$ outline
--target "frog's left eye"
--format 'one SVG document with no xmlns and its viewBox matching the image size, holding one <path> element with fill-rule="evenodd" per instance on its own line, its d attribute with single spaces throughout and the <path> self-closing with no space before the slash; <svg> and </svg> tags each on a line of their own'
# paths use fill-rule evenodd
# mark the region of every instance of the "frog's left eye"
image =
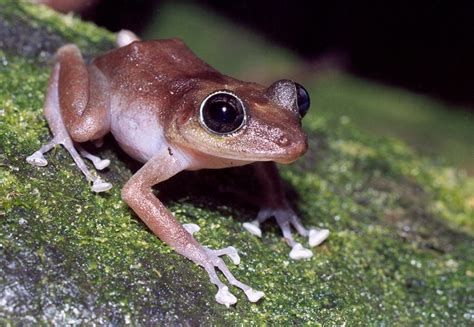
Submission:
<svg viewBox="0 0 474 327">
<path fill-rule="evenodd" d="M 246 119 L 246 112 L 242 101 L 234 94 L 228 91 L 219 91 L 211 94 L 201 103 L 200 112 L 200 122 L 207 130 L 215 134 L 224 135 L 238 131 L 245 123 Z"/>
<path fill-rule="evenodd" d="M 295 84 L 297 95 L 297 104 L 299 112 L 300 117 L 303 118 L 306 114 L 309 109 L 310 105 L 310 99 L 308 91 L 301 85 L 295 82 Z"/>
</svg>

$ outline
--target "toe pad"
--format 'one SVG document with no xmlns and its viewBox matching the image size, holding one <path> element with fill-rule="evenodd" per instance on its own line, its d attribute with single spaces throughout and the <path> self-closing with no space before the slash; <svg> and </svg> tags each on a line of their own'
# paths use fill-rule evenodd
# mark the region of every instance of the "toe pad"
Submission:
<svg viewBox="0 0 474 327">
<path fill-rule="evenodd" d="M 220 288 L 216 295 L 215 294 L 215 298 L 218 303 L 226 305 L 226 307 L 229 307 L 231 305 L 235 304 L 237 301 L 236 297 L 232 294 L 229 291 L 227 286 L 223 286 L 225 287 Z"/>
<path fill-rule="evenodd" d="M 46 166 L 48 162 L 47 161 L 44 157 L 42 153 L 38 151 L 37 151 L 33 153 L 33 154 L 26 158 L 26 161 L 31 164 L 37 166 Z"/>
<path fill-rule="evenodd" d="M 245 293 L 247 297 L 250 302 L 256 302 L 260 300 L 264 295 L 264 292 L 260 291 L 257 291 L 253 289 L 248 289 L 248 290 L 243 293 Z"/>
<path fill-rule="evenodd" d="M 329 230 L 327 229 L 321 229 L 317 230 L 315 229 L 311 229 L 309 232 L 309 245 L 312 247 L 319 245 L 329 236 Z"/>
<path fill-rule="evenodd" d="M 262 235 L 262 232 L 258 225 L 258 222 L 254 221 L 249 223 L 250 222 L 243 223 L 243 227 L 250 233 L 259 237 L 263 236 Z"/>
<path fill-rule="evenodd" d="M 313 254 L 311 250 L 304 248 L 300 243 L 296 243 L 293 247 L 289 254 L 290 258 L 294 260 L 305 259 L 312 257 Z"/>
<path fill-rule="evenodd" d="M 229 246 L 227 249 L 227 253 L 226 253 L 231 259 L 235 265 L 239 265 L 241 261 L 241 259 L 236 248 L 232 246 Z"/>
<path fill-rule="evenodd" d="M 104 159 L 93 163 L 94 165 L 97 170 L 102 170 L 109 166 L 110 164 L 110 160 L 108 159 Z"/>
<path fill-rule="evenodd" d="M 112 184 L 107 182 L 105 182 L 100 179 L 97 179 L 93 182 L 92 189 L 95 193 L 104 192 L 109 190 L 112 188 Z"/>
</svg>

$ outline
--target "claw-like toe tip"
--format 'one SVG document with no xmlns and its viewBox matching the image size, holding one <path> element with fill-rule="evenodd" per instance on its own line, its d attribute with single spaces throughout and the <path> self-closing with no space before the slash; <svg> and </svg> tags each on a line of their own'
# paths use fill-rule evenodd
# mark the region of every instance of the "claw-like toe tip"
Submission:
<svg viewBox="0 0 474 327">
<path fill-rule="evenodd" d="M 241 259 L 236 248 L 232 246 L 230 246 L 228 247 L 229 251 L 227 254 L 231 259 L 235 265 L 239 265 L 241 261 Z"/>
<path fill-rule="evenodd" d="M 296 243 L 293 247 L 289 254 L 290 258 L 294 260 L 305 259 L 312 257 L 313 254 L 311 250 L 304 248 L 300 243 Z"/>
<path fill-rule="evenodd" d="M 227 308 L 229 308 L 229 306 L 234 304 L 237 302 L 237 298 L 232 294 L 229 291 L 227 286 L 223 286 L 225 287 L 220 288 L 216 295 L 215 294 L 215 298 L 218 303 L 226 305 Z"/>
<path fill-rule="evenodd" d="M 112 188 L 112 184 L 107 182 L 105 182 L 99 179 L 98 179 L 93 182 L 92 189 L 93 191 L 98 193 L 110 190 Z"/>
<path fill-rule="evenodd" d="M 247 297 L 250 302 L 256 302 L 260 300 L 264 295 L 264 292 L 260 291 L 257 291 L 253 289 L 249 289 L 246 291 L 244 291 Z"/>
<path fill-rule="evenodd" d="M 329 235 L 329 230 L 327 229 L 323 229 L 317 230 L 315 229 L 311 229 L 309 232 L 309 245 L 312 247 L 314 247 L 321 244 Z"/>
<path fill-rule="evenodd" d="M 259 237 L 263 236 L 262 235 L 262 232 L 258 225 L 258 222 L 250 222 L 252 223 L 245 222 L 247 223 L 243 223 L 243 227 L 250 233 Z"/>
<path fill-rule="evenodd" d="M 33 153 L 33 154 L 26 158 L 26 161 L 30 164 L 37 166 L 46 166 L 48 162 L 47 161 L 44 157 L 42 153 L 38 151 L 37 151 Z"/>
<path fill-rule="evenodd" d="M 97 170 L 102 170 L 109 166 L 110 164 L 110 160 L 108 159 L 104 159 L 97 162 L 94 162 L 94 165 Z"/>
</svg>

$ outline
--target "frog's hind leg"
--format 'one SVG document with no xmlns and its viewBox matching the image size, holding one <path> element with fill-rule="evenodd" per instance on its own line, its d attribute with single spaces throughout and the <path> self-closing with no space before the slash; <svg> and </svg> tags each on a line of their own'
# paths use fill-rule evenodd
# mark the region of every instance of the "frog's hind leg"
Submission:
<svg viewBox="0 0 474 327">
<path fill-rule="evenodd" d="M 109 183 L 105 182 L 99 177 L 93 175 L 89 170 L 81 157 L 75 148 L 72 140 L 68 133 L 61 114 L 59 104 L 58 85 L 60 69 L 60 63 L 56 63 L 53 69 L 49 82 L 48 90 L 45 103 L 44 112 L 49 124 L 49 126 L 54 136 L 52 140 L 31 155 L 26 160 L 31 164 L 39 166 L 46 166 L 47 164 L 44 154 L 57 145 L 63 145 L 71 155 L 76 164 L 83 173 L 88 181 L 92 183 L 92 190 L 96 192 L 106 191 L 113 186 Z"/>
</svg>

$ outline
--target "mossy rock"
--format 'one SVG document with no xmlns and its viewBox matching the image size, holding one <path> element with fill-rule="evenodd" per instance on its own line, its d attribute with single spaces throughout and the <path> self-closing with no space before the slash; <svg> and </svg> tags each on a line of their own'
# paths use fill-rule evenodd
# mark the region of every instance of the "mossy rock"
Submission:
<svg viewBox="0 0 474 327">
<path fill-rule="evenodd" d="M 240 250 L 243 261 L 238 267 L 229 266 L 238 278 L 264 291 L 267 296 L 257 304 L 250 304 L 237 289 L 238 303 L 229 309 L 214 302 L 216 290 L 203 270 L 175 253 L 152 234 L 120 198 L 120 188 L 137 166 L 120 151 L 110 137 L 100 155 L 112 159 L 111 167 L 102 175 L 115 186 L 107 194 L 94 194 L 64 149 L 58 148 L 47 155 L 50 164 L 42 169 L 25 163 L 25 158 L 51 137 L 41 111 L 52 55 L 60 45 L 70 42 L 77 43 L 87 57 L 113 46 L 113 35 L 91 25 L 21 1 L 0 0 L 0 198 L 1 202 L 0 257 L 0 321 L 4 324 L 159 324 L 272 324 L 374 325 L 392 324 L 472 325 L 474 320 L 473 293 L 474 181 L 455 169 L 442 167 L 416 154 L 399 141 L 373 138 L 357 131 L 347 120 L 322 116 L 313 110 L 304 121 L 310 144 L 309 153 L 295 164 L 281 168 L 292 202 L 305 224 L 330 228 L 331 235 L 310 260 L 293 262 L 288 257 L 289 250 L 273 223 L 266 224 L 263 239 L 256 239 L 242 230 L 241 223 L 256 216 L 257 208 L 212 191 L 203 192 L 201 187 L 238 189 L 255 183 L 248 169 L 180 174 L 158 188 L 161 197 L 182 223 L 197 223 L 203 229 L 195 236 L 204 244 L 215 248 L 233 245 Z"/>
</svg>

